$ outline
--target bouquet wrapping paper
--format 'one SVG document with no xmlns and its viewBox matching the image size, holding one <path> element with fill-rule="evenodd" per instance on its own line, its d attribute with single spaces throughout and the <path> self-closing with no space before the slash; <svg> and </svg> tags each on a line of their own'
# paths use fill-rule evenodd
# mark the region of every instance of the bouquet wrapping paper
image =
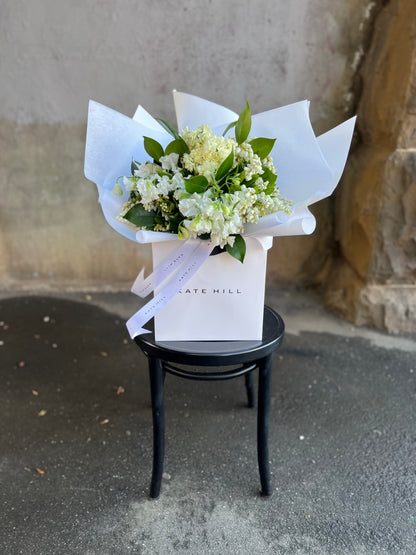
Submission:
<svg viewBox="0 0 416 555">
<path fill-rule="evenodd" d="M 316 222 L 308 207 L 312 204 L 331 195 L 338 183 L 345 165 L 355 124 L 355 116 L 319 137 L 315 136 L 309 117 L 309 102 L 305 100 L 258 114 L 252 115 L 251 136 L 277 138 L 271 153 L 278 176 L 276 183 L 281 195 L 294 201 L 291 214 L 277 212 L 263 217 L 255 224 L 245 223 L 243 236 L 247 246 L 246 258 L 242 264 L 225 253 L 209 257 L 213 247 L 210 241 L 196 240 L 179 241 L 177 234 L 134 229 L 116 219 L 128 197 L 128 191 L 117 197 L 112 191 L 119 176 L 129 174 L 132 160 L 143 162 L 150 159 L 143 145 L 143 137 L 150 137 L 156 140 L 165 148 L 172 138 L 158 122 L 139 105 L 132 119 L 90 100 L 85 157 L 85 176 L 97 185 L 101 206 L 105 217 L 110 226 L 125 237 L 139 243 L 153 243 L 154 271 L 145 281 L 141 271 L 131 290 L 143 298 L 154 291 L 154 297 L 126 323 L 132 338 L 147 331 L 143 327 L 150 318 L 155 317 L 156 340 L 218 340 L 261 339 L 261 334 L 267 249 L 271 246 L 271 237 L 307 234 L 314 232 Z M 179 132 L 186 126 L 193 130 L 202 124 L 208 124 L 214 133 L 221 135 L 226 127 L 238 118 L 237 114 L 222 106 L 192 95 L 173 91 Z"/>
</svg>

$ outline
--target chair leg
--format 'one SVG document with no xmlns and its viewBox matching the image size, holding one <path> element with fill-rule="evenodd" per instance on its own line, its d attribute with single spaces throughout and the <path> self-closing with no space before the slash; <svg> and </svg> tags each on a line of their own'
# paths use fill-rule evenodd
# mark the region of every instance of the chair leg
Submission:
<svg viewBox="0 0 416 555">
<path fill-rule="evenodd" d="M 150 494 L 150 498 L 157 498 L 160 493 L 163 470 L 164 462 L 165 438 L 165 425 L 164 402 L 164 382 L 165 372 L 162 367 L 160 359 L 150 358 L 149 363 L 150 386 L 151 392 L 153 427 L 153 467 Z"/>
<path fill-rule="evenodd" d="M 258 405 L 257 439 L 258 457 L 258 461 L 261 485 L 261 491 L 262 495 L 269 496 L 272 494 L 269 459 L 268 445 L 269 427 L 270 402 L 271 386 L 271 380 L 273 357 L 273 353 L 260 361 L 259 370 Z"/>
<path fill-rule="evenodd" d="M 248 407 L 252 409 L 255 405 L 254 397 L 253 376 L 252 372 L 248 372 L 245 376 L 245 384 L 247 393 L 247 397 Z"/>
</svg>

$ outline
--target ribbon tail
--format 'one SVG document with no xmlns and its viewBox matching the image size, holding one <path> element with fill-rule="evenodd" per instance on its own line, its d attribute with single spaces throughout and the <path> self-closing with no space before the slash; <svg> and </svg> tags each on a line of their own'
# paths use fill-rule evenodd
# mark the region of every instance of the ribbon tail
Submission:
<svg viewBox="0 0 416 555">
<path fill-rule="evenodd" d="M 129 334 L 132 339 L 137 336 L 146 334 L 147 333 L 151 333 L 151 331 L 143 328 L 136 328 L 134 324 L 134 320 L 132 323 L 131 320 L 133 319 L 129 319 L 126 324 Z"/>
<path fill-rule="evenodd" d="M 159 293 L 129 319 L 126 324 L 127 328 L 132 339 L 137 336 L 149 332 L 142 327 L 162 309 L 192 277 L 198 270 L 211 253 L 213 244 L 209 241 L 201 241 L 194 250 L 192 258 L 184 262 Z"/>
<path fill-rule="evenodd" d="M 132 292 L 140 296 L 139 292 L 141 289 L 142 284 L 144 280 L 144 274 L 145 270 L 144 267 L 143 267 L 137 276 L 131 288 L 131 292 Z"/>
<path fill-rule="evenodd" d="M 196 241 L 188 240 L 181 245 L 177 250 L 155 268 L 153 272 L 144 280 L 144 270 L 142 270 L 137 277 L 131 289 L 133 293 L 143 298 L 147 296 L 166 280 L 170 278 L 178 268 L 182 266 L 193 254 L 199 247 L 200 242 Z"/>
</svg>

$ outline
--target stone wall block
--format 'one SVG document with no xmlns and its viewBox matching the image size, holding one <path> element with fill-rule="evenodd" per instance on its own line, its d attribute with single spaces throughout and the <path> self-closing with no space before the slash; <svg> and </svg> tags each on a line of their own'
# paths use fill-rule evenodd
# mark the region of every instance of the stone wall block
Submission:
<svg viewBox="0 0 416 555">
<path fill-rule="evenodd" d="M 416 150 L 396 150 L 386 161 L 384 177 L 383 206 L 380 216 L 382 224 L 379 228 L 380 233 L 375 250 L 371 266 L 371 275 L 373 281 L 381 283 L 416 283 Z"/>
<path fill-rule="evenodd" d="M 359 301 L 356 306 L 355 320 L 358 325 L 370 325 L 379 329 L 383 329 L 390 333 L 395 334 L 402 332 L 411 334 L 415 332 L 416 328 L 416 285 L 369 285 L 361 290 L 359 294 Z"/>
<path fill-rule="evenodd" d="M 360 72 L 363 87 L 358 109 L 358 132 L 360 140 L 350 159 L 343 183 L 337 197 L 335 222 L 340 257 L 334 260 L 326 284 L 326 297 L 328 304 L 358 324 L 367 324 L 392 332 L 416 332 L 415 307 L 416 271 L 416 103 L 414 95 L 416 88 L 416 55 L 415 4 L 409 0 L 390 0 L 380 11 L 376 19 L 371 43 Z"/>
</svg>

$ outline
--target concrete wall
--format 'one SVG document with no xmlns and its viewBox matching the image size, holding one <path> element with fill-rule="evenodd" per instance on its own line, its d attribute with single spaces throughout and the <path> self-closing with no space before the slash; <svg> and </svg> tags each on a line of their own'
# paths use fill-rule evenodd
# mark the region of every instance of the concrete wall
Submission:
<svg viewBox="0 0 416 555">
<path fill-rule="evenodd" d="M 127 287 L 143 263 L 150 263 L 149 248 L 136 245 L 119 236 L 107 226 L 98 205 L 95 187 L 83 177 L 83 154 L 88 99 L 92 98 L 126 114 L 132 114 L 139 102 L 154 115 L 173 121 L 173 107 L 171 92 L 173 88 L 202 96 L 240 111 L 248 98 L 254 113 L 305 98 L 312 100 L 311 113 L 317 132 L 323 132 L 352 114 L 357 96 L 355 76 L 364 52 L 369 29 L 378 3 L 360 0 L 257 0 L 196 0 L 182 1 L 162 0 L 0 0 L 0 288 L 108 288 Z M 317 283 L 330 260 L 332 249 L 333 202 L 325 201 L 317 205 L 318 229 L 312 237 L 279 239 L 270 255 L 269 283 Z"/>
</svg>

